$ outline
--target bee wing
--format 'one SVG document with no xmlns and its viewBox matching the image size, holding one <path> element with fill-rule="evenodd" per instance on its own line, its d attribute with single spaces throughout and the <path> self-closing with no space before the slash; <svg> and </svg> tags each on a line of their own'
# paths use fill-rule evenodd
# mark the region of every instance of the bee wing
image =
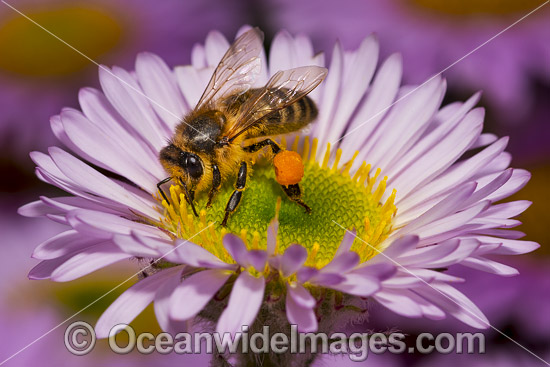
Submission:
<svg viewBox="0 0 550 367">
<path fill-rule="evenodd" d="M 228 141 L 230 141 L 244 132 L 258 122 L 264 117 L 278 110 L 285 108 L 308 94 L 322 82 L 326 76 L 327 72 L 326 68 L 315 66 L 306 66 L 284 71 L 280 71 L 273 75 L 264 88 L 255 90 L 249 99 L 245 102 L 240 110 L 235 123 L 230 129 L 227 134 Z"/>
<path fill-rule="evenodd" d="M 220 99 L 245 92 L 250 88 L 261 68 L 261 61 L 259 56 L 263 48 L 263 33 L 257 28 L 253 28 L 240 36 L 230 47 L 224 55 L 215 70 L 206 88 L 198 102 L 196 108 L 203 107 L 215 99 Z"/>
</svg>

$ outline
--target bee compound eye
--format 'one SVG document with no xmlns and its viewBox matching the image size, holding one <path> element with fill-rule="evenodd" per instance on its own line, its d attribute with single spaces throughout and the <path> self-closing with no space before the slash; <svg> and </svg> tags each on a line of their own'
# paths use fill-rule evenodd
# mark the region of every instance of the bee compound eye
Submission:
<svg viewBox="0 0 550 367">
<path fill-rule="evenodd" d="M 197 179 L 201 177 L 203 172 L 202 164 L 200 158 L 194 154 L 190 154 L 186 157 L 185 162 L 185 167 L 187 172 L 192 178 Z"/>
</svg>

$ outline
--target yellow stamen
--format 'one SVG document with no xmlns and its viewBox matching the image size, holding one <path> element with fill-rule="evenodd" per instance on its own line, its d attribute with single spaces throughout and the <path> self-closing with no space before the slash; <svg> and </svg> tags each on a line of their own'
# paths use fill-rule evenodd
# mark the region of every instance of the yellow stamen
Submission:
<svg viewBox="0 0 550 367">
<path fill-rule="evenodd" d="M 247 242 L 247 232 L 249 232 L 245 229 L 242 229 L 240 232 L 240 236 L 243 241 L 245 244 L 248 249 L 249 247 L 249 246 Z"/>
<path fill-rule="evenodd" d="M 304 143 L 303 147 L 302 156 L 303 161 L 307 161 L 308 160 L 309 150 L 309 136 L 306 136 L 305 140 L 304 138 Z"/>
<path fill-rule="evenodd" d="M 366 162 L 362 162 L 361 166 L 360 167 L 353 176 L 352 179 L 352 181 L 358 181 L 358 180 L 361 176 L 363 171 L 364 171 L 366 166 Z"/>
<path fill-rule="evenodd" d="M 374 194 L 373 193 L 373 197 L 376 202 L 380 202 L 381 199 L 383 194 L 384 194 L 386 187 L 387 176 L 384 177 L 384 178 L 379 184 Z"/>
<path fill-rule="evenodd" d="M 330 143 L 327 144 L 327 149 L 325 153 L 325 155 L 323 159 L 322 165 L 321 167 L 326 170 L 330 156 Z"/>
<path fill-rule="evenodd" d="M 333 165 L 332 170 L 335 171 L 338 169 L 338 165 L 342 154 L 342 150 L 339 148 L 336 153 L 335 159 Z"/>
<path fill-rule="evenodd" d="M 255 250 L 258 250 L 259 248 L 260 235 L 256 230 L 253 234 L 253 240 L 251 248 Z"/>
<path fill-rule="evenodd" d="M 296 152 L 298 149 L 299 140 L 299 136 L 297 135 L 296 135 L 293 142 L 291 149 L 292 150 Z"/>
<path fill-rule="evenodd" d="M 355 160 L 359 153 L 359 151 L 355 151 L 354 155 L 352 157 L 349 161 L 344 164 L 344 169 L 342 172 L 342 173 L 344 176 L 349 175 L 350 170 Z"/>
<path fill-rule="evenodd" d="M 312 143 L 311 152 L 310 156 L 309 161 L 315 161 L 316 159 L 317 150 L 318 146 L 318 139 L 316 138 L 314 138 Z"/>
<path fill-rule="evenodd" d="M 306 261 L 306 264 L 310 266 L 314 266 L 316 262 L 316 258 L 317 254 L 319 251 L 320 247 L 319 243 L 315 242 L 312 247 L 308 255 L 308 257 Z"/>
<path fill-rule="evenodd" d="M 285 149 L 287 148 L 287 141 L 285 136 L 282 136 L 281 139 L 281 143 L 280 143 L 284 150 Z"/>
</svg>

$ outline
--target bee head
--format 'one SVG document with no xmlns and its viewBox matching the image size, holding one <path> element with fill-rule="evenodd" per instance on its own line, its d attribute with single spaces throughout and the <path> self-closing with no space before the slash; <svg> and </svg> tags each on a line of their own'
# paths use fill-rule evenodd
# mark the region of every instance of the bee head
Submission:
<svg viewBox="0 0 550 367">
<path fill-rule="evenodd" d="M 179 178 L 182 184 L 191 186 L 190 188 L 195 187 L 203 176 L 204 170 L 204 165 L 201 158 L 195 154 L 181 149 L 173 144 L 170 144 L 161 150 L 160 155 L 160 160 L 167 171 L 171 173 L 174 178 Z"/>
</svg>

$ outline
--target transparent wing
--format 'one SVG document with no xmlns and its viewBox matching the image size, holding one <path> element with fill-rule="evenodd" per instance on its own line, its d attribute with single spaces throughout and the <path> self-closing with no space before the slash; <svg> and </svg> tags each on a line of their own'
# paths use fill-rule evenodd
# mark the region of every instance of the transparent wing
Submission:
<svg viewBox="0 0 550 367">
<path fill-rule="evenodd" d="M 252 85 L 261 68 L 261 61 L 259 56 L 263 48 L 263 33 L 257 28 L 253 28 L 240 36 L 230 47 L 224 55 L 215 70 L 203 94 L 199 100 L 196 108 L 202 107 L 208 104 L 215 99 L 222 99 L 232 95 L 246 92 Z"/>
<path fill-rule="evenodd" d="M 264 88 L 255 90 L 251 96 L 243 105 L 239 112 L 236 122 L 227 133 L 227 137 L 229 141 L 238 136 L 261 120 L 264 117 L 276 111 L 286 107 L 308 94 L 322 82 L 326 76 L 327 72 L 326 68 L 315 66 L 306 66 L 284 71 L 280 71 L 273 75 Z"/>
</svg>

